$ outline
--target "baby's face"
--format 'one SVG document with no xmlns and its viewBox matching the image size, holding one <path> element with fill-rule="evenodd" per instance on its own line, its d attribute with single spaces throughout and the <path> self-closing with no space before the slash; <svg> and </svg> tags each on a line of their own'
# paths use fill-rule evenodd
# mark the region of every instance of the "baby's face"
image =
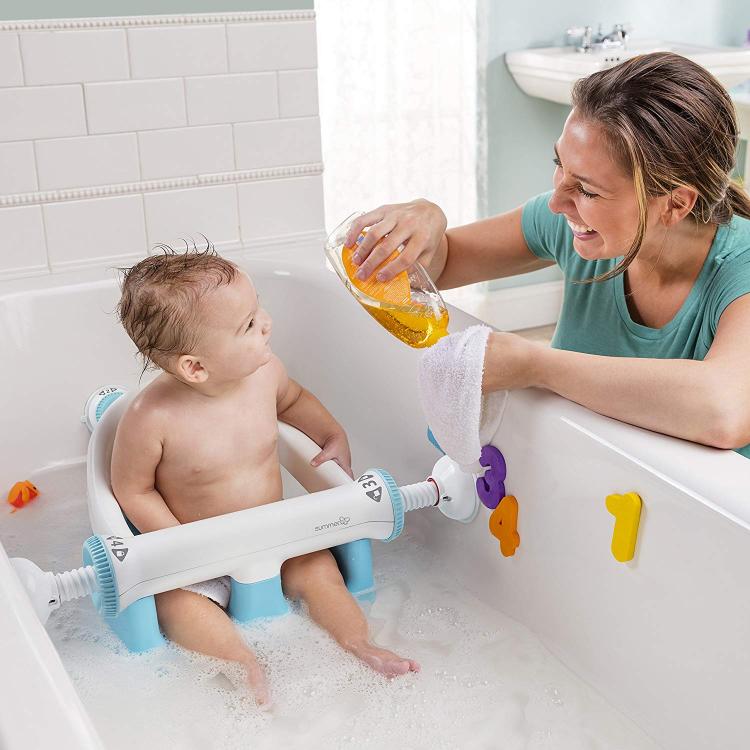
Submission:
<svg viewBox="0 0 750 750">
<path fill-rule="evenodd" d="M 232 282 L 218 287 L 207 294 L 201 302 L 200 318 L 201 322 L 201 357 L 210 377 L 214 382 L 229 381 L 246 377 L 268 362 L 272 354 L 269 343 L 272 324 L 270 316 L 260 305 L 253 283 L 244 272 L 239 271 Z"/>
</svg>

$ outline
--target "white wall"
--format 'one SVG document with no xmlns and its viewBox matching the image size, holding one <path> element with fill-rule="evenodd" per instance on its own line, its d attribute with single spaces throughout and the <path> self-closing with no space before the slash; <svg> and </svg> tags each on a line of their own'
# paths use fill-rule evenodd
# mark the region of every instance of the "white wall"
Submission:
<svg viewBox="0 0 750 750">
<path fill-rule="evenodd" d="M 296 11 L 84 19 L 0 23 L 0 177 L 0 279 L 57 272 L 80 266 L 113 265 L 141 258 L 153 244 L 203 234 L 225 253 L 246 245 L 262 247 L 293 246 L 320 240 L 323 230 L 322 172 L 316 72 L 317 63 L 314 12 Z"/>
</svg>

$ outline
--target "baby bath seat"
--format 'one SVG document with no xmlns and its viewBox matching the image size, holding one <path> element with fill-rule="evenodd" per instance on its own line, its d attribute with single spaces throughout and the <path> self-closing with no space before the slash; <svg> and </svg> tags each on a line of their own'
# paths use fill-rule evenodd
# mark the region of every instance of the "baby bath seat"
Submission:
<svg viewBox="0 0 750 750">
<path fill-rule="evenodd" d="M 349 591 L 359 598 L 374 598 L 370 539 L 393 540 L 402 532 L 405 512 L 426 507 L 438 507 L 446 517 L 463 522 L 472 521 L 479 509 L 474 477 L 461 471 L 448 456 L 441 457 L 428 480 L 399 488 L 388 472 L 371 468 L 354 481 L 332 460 L 314 468 L 309 464 L 320 448 L 305 434 L 279 421 L 279 456 L 281 464 L 309 494 L 140 535 L 127 521 L 110 488 L 110 468 L 112 448 L 117 425 L 132 396 L 113 386 L 94 392 L 87 402 L 84 419 L 92 430 L 87 459 L 87 491 L 90 522 L 93 534 L 83 545 L 83 568 L 59 574 L 41 571 L 32 561 L 17 557 L 12 561 L 43 623 L 62 602 L 90 594 L 101 615 L 131 651 L 144 652 L 165 642 L 158 625 L 153 595 L 224 575 L 231 576 L 230 616 L 241 622 L 284 614 L 289 608 L 281 589 L 280 570 L 284 560 L 329 547 L 334 554 Z"/>
</svg>

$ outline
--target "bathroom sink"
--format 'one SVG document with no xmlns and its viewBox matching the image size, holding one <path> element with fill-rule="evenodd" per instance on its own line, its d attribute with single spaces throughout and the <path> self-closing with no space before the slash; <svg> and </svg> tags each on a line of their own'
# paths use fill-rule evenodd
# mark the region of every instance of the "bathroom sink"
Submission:
<svg viewBox="0 0 750 750">
<path fill-rule="evenodd" d="M 506 63 L 518 86 L 528 95 L 564 104 L 570 104 L 570 91 L 575 81 L 599 70 L 610 67 L 637 55 L 660 51 L 670 51 L 684 56 L 707 68 L 726 88 L 730 88 L 750 78 L 750 49 L 730 47 L 709 47 L 653 40 L 628 41 L 627 48 L 602 49 L 584 53 L 578 52 L 574 46 L 536 48 L 507 52 Z"/>
</svg>

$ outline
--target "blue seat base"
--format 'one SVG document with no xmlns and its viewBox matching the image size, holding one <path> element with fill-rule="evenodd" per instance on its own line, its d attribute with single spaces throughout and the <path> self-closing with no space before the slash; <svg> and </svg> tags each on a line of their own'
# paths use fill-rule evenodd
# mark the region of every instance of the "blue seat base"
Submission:
<svg viewBox="0 0 750 750">
<path fill-rule="evenodd" d="M 237 621 L 245 623 L 261 618 L 277 617 L 289 612 L 289 604 L 283 594 L 280 576 L 253 583 L 240 583 L 232 579 L 228 613 Z M 133 603 L 115 617 L 104 619 L 132 653 L 141 653 L 163 645 L 165 640 L 159 629 L 154 596 L 147 596 Z M 363 539 L 338 546 L 331 549 L 349 591 L 360 600 L 373 601 L 375 597 L 370 539 Z"/>
</svg>

